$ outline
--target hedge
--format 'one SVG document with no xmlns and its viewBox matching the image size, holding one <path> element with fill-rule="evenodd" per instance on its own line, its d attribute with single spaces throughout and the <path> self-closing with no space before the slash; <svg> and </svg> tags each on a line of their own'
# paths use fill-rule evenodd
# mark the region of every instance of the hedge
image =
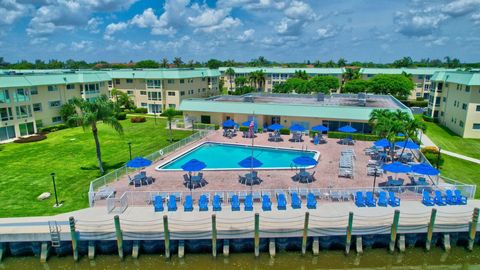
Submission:
<svg viewBox="0 0 480 270">
<path fill-rule="evenodd" d="M 41 141 L 46 139 L 47 138 L 45 134 L 37 134 L 27 137 L 22 137 L 15 140 L 14 143 L 27 143 Z"/>
<path fill-rule="evenodd" d="M 137 113 L 145 114 L 148 113 L 148 109 L 146 108 L 138 108 L 134 109 L 134 112 Z"/>
<path fill-rule="evenodd" d="M 44 127 L 39 130 L 39 132 L 43 133 L 46 132 L 54 132 L 60 130 L 67 129 L 68 127 L 67 125 L 63 124 L 56 124 L 58 125 L 47 126 L 49 127 Z"/>
<path fill-rule="evenodd" d="M 130 121 L 133 123 L 139 123 L 146 122 L 146 118 L 142 116 L 137 116 L 130 118 Z"/>
<path fill-rule="evenodd" d="M 285 128 L 281 129 L 279 131 L 281 135 L 290 135 L 290 130 Z"/>
<path fill-rule="evenodd" d="M 117 121 L 118 120 L 125 120 L 127 118 L 127 114 L 124 112 L 120 112 L 116 114 Z"/>
<path fill-rule="evenodd" d="M 408 107 L 427 107 L 428 105 L 428 101 L 424 100 L 402 100 L 400 101 Z"/>
<path fill-rule="evenodd" d="M 434 122 L 434 119 L 431 117 L 426 115 L 422 115 L 423 120 L 427 122 Z"/>
<path fill-rule="evenodd" d="M 183 111 L 175 110 L 175 116 L 183 115 Z M 165 113 L 163 112 L 159 115 L 161 116 L 165 116 Z"/>
<path fill-rule="evenodd" d="M 342 138 L 353 137 L 351 138 L 355 140 L 368 141 L 375 141 L 381 139 L 381 137 L 377 135 L 373 134 L 352 133 L 337 132 L 333 131 L 332 132 L 328 132 L 328 137 L 331 138 Z"/>
</svg>

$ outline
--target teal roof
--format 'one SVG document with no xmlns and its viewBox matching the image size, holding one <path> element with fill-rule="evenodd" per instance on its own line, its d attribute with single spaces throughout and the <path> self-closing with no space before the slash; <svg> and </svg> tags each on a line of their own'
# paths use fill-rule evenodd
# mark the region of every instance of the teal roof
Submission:
<svg viewBox="0 0 480 270">
<path fill-rule="evenodd" d="M 382 108 L 366 107 L 340 106 L 329 106 L 297 104 L 285 104 L 263 103 L 234 102 L 216 101 L 197 99 L 187 99 L 182 101 L 179 107 L 179 110 L 184 111 L 226 113 L 251 114 L 254 112 L 259 115 L 292 116 L 299 117 L 307 117 L 327 119 L 349 120 L 356 121 L 368 121 L 371 113 L 374 109 L 380 109 Z M 412 112 L 408 109 L 402 109 L 410 114 Z M 395 110 L 399 108 L 383 108 Z"/>
<path fill-rule="evenodd" d="M 271 67 L 232 67 L 236 73 L 249 73 L 261 70 L 265 73 L 270 74 L 274 73 L 283 74 L 293 74 L 297 71 L 302 70 L 300 71 L 305 71 L 309 74 L 341 74 L 345 73 L 345 68 L 293 68 Z M 226 71 L 229 67 L 220 67 L 219 70 L 222 73 Z"/>
<path fill-rule="evenodd" d="M 456 69 L 434 68 L 361 68 L 359 72 L 361 74 L 401 74 L 404 72 L 408 74 L 417 75 L 432 75 L 436 72 L 441 71 L 455 71 Z"/>
<path fill-rule="evenodd" d="M 436 72 L 433 77 L 432 75 L 431 81 L 442 81 L 460 84 L 472 86 L 479 86 L 480 84 L 480 73 L 476 72 L 460 71 L 450 72 L 452 71 L 448 72 Z"/>
<path fill-rule="evenodd" d="M 213 77 L 220 76 L 220 72 L 216 69 L 201 68 L 189 69 L 184 69 L 142 69 L 141 70 L 135 69 L 129 69 L 109 70 L 107 71 L 109 75 L 113 78 L 126 78 L 157 79 L 180 79 L 184 78 L 207 77 Z"/>
<path fill-rule="evenodd" d="M 105 72 L 92 71 L 88 72 L 52 73 L 33 73 L 17 75 L 12 75 L 6 74 L 0 75 L 0 87 L 26 87 L 46 85 L 53 85 L 75 83 L 85 83 L 107 81 L 111 80 L 110 76 Z"/>
</svg>

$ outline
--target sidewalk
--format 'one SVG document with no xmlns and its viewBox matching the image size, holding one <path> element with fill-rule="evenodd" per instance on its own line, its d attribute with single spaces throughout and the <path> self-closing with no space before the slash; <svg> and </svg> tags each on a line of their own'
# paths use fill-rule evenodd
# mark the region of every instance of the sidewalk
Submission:
<svg viewBox="0 0 480 270">
<path fill-rule="evenodd" d="M 457 158 L 472 162 L 478 164 L 480 164 L 480 160 L 470 157 L 466 156 L 453 152 L 442 149 L 441 148 L 441 153 L 444 154 Z M 421 142 L 423 146 L 434 146 L 438 148 L 432 140 L 425 134 L 421 134 L 420 136 Z"/>
</svg>

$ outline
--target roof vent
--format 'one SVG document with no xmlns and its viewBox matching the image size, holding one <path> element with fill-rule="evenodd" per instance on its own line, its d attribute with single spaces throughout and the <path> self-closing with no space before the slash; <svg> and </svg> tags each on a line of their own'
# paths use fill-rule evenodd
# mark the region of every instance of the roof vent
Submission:
<svg viewBox="0 0 480 270">
<path fill-rule="evenodd" d="M 357 98 L 359 106 L 366 106 L 366 93 L 358 93 Z"/>
<path fill-rule="evenodd" d="M 317 101 L 324 101 L 325 97 L 325 94 L 320 92 L 318 93 L 317 94 Z"/>
<path fill-rule="evenodd" d="M 254 103 L 254 97 L 250 95 L 246 96 L 244 96 L 243 101 L 245 102 Z"/>
</svg>

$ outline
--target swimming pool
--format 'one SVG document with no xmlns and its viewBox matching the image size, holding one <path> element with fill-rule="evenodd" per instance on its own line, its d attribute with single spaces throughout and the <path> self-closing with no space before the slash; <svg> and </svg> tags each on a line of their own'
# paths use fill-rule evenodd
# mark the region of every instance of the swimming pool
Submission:
<svg viewBox="0 0 480 270">
<path fill-rule="evenodd" d="M 172 160 L 160 165 L 156 167 L 156 170 L 181 170 L 181 166 L 192 159 L 197 159 L 207 164 L 206 170 L 236 170 L 249 169 L 242 167 L 237 163 L 251 155 L 251 146 L 247 145 L 227 144 L 210 142 L 206 142 L 180 155 Z M 314 158 L 318 161 L 319 153 L 316 151 L 304 151 L 285 148 L 278 148 L 258 146 L 254 146 L 253 156 L 264 164 L 260 167 L 254 169 L 289 169 L 294 165 L 292 160 L 297 157 L 306 155 Z"/>
</svg>

